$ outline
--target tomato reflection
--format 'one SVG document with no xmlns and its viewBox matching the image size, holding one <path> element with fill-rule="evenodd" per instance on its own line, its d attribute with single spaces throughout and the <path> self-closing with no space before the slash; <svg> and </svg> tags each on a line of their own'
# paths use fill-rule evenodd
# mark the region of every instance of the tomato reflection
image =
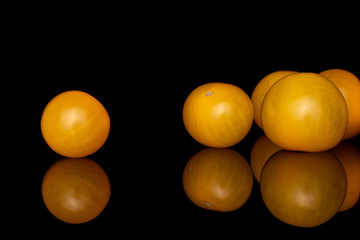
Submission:
<svg viewBox="0 0 360 240">
<path fill-rule="evenodd" d="M 255 178 L 259 183 L 262 169 L 267 160 L 274 154 L 279 151 L 281 150 L 281 148 L 269 140 L 266 136 L 267 135 L 262 135 L 254 144 L 251 151 L 250 156 L 250 165 L 254 175 Z"/>
<path fill-rule="evenodd" d="M 360 149 L 354 145 L 348 142 L 342 142 L 337 146 L 330 151 L 332 153 L 338 158 L 344 167 L 347 175 L 347 180 L 348 184 L 346 197 L 339 211 L 343 211 L 347 210 L 351 208 L 358 202 L 360 194 Z"/>
<path fill-rule="evenodd" d="M 344 168 L 338 159 L 334 155 L 329 152 L 305 153 L 307 152 L 296 152 L 281 150 L 273 155 L 266 163 L 261 173 L 260 184 L 261 195 L 266 206 L 272 214 L 280 220 L 291 225 L 303 227 L 313 227 L 321 224 L 332 218 L 339 210 L 345 198 L 347 187 L 347 177 Z"/>
<path fill-rule="evenodd" d="M 110 195 L 110 183 L 107 175 L 101 166 L 91 159 L 85 158 L 71 159 L 73 158 L 63 158 L 52 165 L 47 171 L 43 179 L 42 186 L 42 194 L 43 200 L 48 210 L 57 218 L 67 223 L 82 223 L 87 222 L 97 217 L 103 210 L 109 201 Z"/>
<path fill-rule="evenodd" d="M 210 210 L 227 212 L 236 210 L 245 204 L 251 194 L 253 183 L 252 173 L 249 165 L 245 159 L 237 152 L 231 149 L 222 149 L 209 148 L 201 150 L 190 159 L 185 168 L 183 174 L 183 184 L 184 190 L 189 199 L 195 204 L 200 207 Z"/>
</svg>

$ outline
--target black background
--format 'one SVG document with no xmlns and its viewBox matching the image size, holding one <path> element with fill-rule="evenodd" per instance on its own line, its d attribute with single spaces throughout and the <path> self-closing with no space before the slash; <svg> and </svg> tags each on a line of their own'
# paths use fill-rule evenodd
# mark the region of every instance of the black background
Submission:
<svg viewBox="0 0 360 240">
<path fill-rule="evenodd" d="M 6 121 L 10 129 L 9 144 L 4 151 L 10 151 L 9 161 L 11 165 L 6 171 L 7 184 L 15 195 L 10 199 L 13 222 L 38 225 L 51 224 L 66 225 L 51 215 L 43 204 L 41 194 L 41 182 L 46 171 L 54 162 L 62 157 L 51 150 L 41 136 L 40 123 L 41 114 L 47 103 L 56 95 L 66 90 L 82 90 L 96 97 L 105 107 L 110 115 L 111 127 L 109 138 L 101 150 L 88 157 L 99 163 L 109 176 L 112 191 L 110 201 L 101 215 L 85 225 L 101 224 L 108 226 L 118 226 L 123 220 L 123 230 L 130 226 L 150 228 L 155 232 L 171 227 L 182 230 L 190 228 L 211 229 L 232 229 L 237 232 L 256 228 L 254 235 L 263 231 L 315 232 L 348 231 L 359 226 L 358 218 L 360 211 L 359 203 L 351 210 L 338 214 L 328 222 L 316 228 L 306 229 L 293 227 L 281 222 L 271 215 L 262 202 L 258 185 L 255 180 L 250 200 L 241 208 L 231 213 L 212 212 L 196 207 L 186 196 L 182 188 L 182 172 L 188 160 L 198 151 L 205 148 L 189 136 L 182 123 L 182 106 L 188 94 L 199 85 L 210 82 L 225 82 L 237 85 L 250 96 L 257 82 L 269 73 L 279 70 L 318 72 L 332 68 L 342 68 L 360 76 L 357 54 L 358 48 L 349 45 L 349 41 L 339 41 L 324 33 L 314 34 L 309 26 L 297 25 L 285 33 L 286 25 L 264 23 L 250 27 L 244 21 L 229 27 L 230 19 L 222 23 L 200 19 L 195 22 L 182 15 L 171 19 L 167 16 L 125 17 L 121 14 L 100 15 L 90 14 L 85 17 L 75 18 L 73 13 L 53 16 L 51 11 L 44 15 L 32 15 L 17 22 L 8 35 L 6 65 L 9 96 L 5 98 Z M 251 130 L 243 141 L 232 147 L 248 160 L 253 143 L 263 134 L 254 123 Z M 340 35 L 341 28 L 335 27 L 337 34 L 352 40 L 351 35 Z M 360 147 L 359 136 L 350 141 Z"/>
</svg>

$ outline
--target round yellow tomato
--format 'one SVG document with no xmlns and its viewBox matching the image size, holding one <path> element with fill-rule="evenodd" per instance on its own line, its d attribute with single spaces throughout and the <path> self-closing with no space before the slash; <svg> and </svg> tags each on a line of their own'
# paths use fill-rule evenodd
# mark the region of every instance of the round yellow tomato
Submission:
<svg viewBox="0 0 360 240">
<path fill-rule="evenodd" d="M 319 152 L 315 153 L 303 152 L 297 152 L 282 150 L 273 155 L 266 163 L 261 173 L 260 186 L 261 195 L 266 206 L 273 215 L 280 220 L 288 224 L 301 227 L 313 227 L 321 224 L 332 218 L 338 211 L 344 200 L 347 189 L 347 182 L 345 170 L 337 158 L 332 154 L 328 152 Z"/>
<path fill-rule="evenodd" d="M 360 133 L 360 82 L 358 78 L 353 74 L 345 70 L 339 69 L 331 69 L 318 73 L 331 81 L 336 85 L 343 95 L 345 99 L 347 104 L 349 117 L 348 118 L 348 124 L 347 129 L 343 138 L 348 139 L 353 137 Z"/>
<path fill-rule="evenodd" d="M 87 158 L 79 158 L 75 159 L 65 158 L 54 163 L 47 171 L 43 179 L 42 186 L 42 194 L 43 200 L 48 210 L 57 218 L 67 223 L 77 224 L 87 222 L 95 218 L 101 213 L 108 203 L 110 196 L 110 183 L 107 175 L 100 165 L 93 161 Z"/>
<path fill-rule="evenodd" d="M 330 150 L 340 161 L 344 167 L 346 172 L 348 185 L 347 192 L 345 199 L 339 211 L 341 212 L 347 210 L 351 208 L 358 202 L 360 195 L 360 149 L 354 145 L 350 143 L 346 142 L 342 142 L 334 148 Z"/>
<path fill-rule="evenodd" d="M 242 140 L 247 134 L 252 126 L 253 118 L 253 110 L 251 101 L 247 94 L 241 89 L 235 85 L 223 83 L 209 83 L 198 87 L 190 93 L 184 104 L 183 111 L 183 120 L 186 128 L 190 135 L 201 144 L 211 147 L 222 148 L 228 147 L 236 144 Z"/>
<path fill-rule="evenodd" d="M 41 119 L 41 129 L 43 137 L 49 146 L 56 152 L 61 155 L 74 158 L 85 157 L 97 151 L 105 142 L 109 134 L 110 128 L 110 119 L 106 110 L 103 106 L 97 99 L 86 93 L 81 91 L 68 91 L 60 94 L 55 97 L 48 103 L 43 112 Z"/>
<path fill-rule="evenodd" d="M 250 165 L 254 176 L 257 181 L 260 182 L 260 178 L 262 169 L 266 162 L 272 155 L 281 150 L 281 148 L 270 141 L 266 136 L 267 135 L 262 135 L 254 144 L 250 153 Z"/>
<path fill-rule="evenodd" d="M 276 71 L 269 74 L 262 79 L 256 86 L 251 96 L 251 100 L 253 105 L 254 111 L 254 120 L 257 125 L 262 129 L 262 126 L 260 118 L 261 108 L 263 100 L 267 92 L 274 83 L 275 83 L 283 77 L 297 72 L 293 71 Z"/>
<path fill-rule="evenodd" d="M 326 78 L 314 73 L 295 73 L 284 77 L 272 86 L 266 94 L 262 105 L 261 114 L 261 119 L 264 131 L 267 137 L 274 143 L 284 149 L 290 150 L 314 152 L 323 151 L 327 150 L 337 145 L 342 139 L 346 131 L 348 119 L 348 112 L 346 103 L 344 97 L 335 85 Z"/>
<path fill-rule="evenodd" d="M 184 190 L 189 199 L 195 204 L 200 207 L 210 210 L 227 212 L 236 210 L 245 204 L 251 194 L 253 183 L 252 173 L 250 167 L 245 159 L 238 153 L 231 149 L 208 148 L 197 153 L 190 159 L 185 168 L 183 174 L 183 184 Z"/>
</svg>

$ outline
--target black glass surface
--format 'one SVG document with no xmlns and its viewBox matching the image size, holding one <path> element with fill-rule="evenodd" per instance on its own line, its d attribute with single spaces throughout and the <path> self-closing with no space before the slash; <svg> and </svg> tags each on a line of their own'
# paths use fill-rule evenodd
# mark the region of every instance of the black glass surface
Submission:
<svg viewBox="0 0 360 240">
<path fill-rule="evenodd" d="M 358 202 L 351 210 L 336 214 L 332 219 L 318 227 L 307 229 L 290 226 L 276 219 L 267 209 L 262 200 L 258 183 L 254 180 L 252 192 L 249 199 L 240 209 L 226 213 L 206 210 L 196 206 L 187 198 L 182 185 L 182 175 L 186 164 L 194 154 L 206 147 L 196 142 L 187 132 L 182 121 L 182 107 L 188 94 L 202 84 L 210 82 L 224 82 L 233 84 L 241 88 L 250 96 L 257 83 L 266 75 L 276 70 L 290 70 L 308 72 L 319 72 L 333 68 L 345 69 L 360 77 L 360 69 L 357 62 L 353 62 L 351 56 L 329 58 L 317 55 L 315 50 L 310 54 L 298 50 L 290 54 L 285 50 L 276 58 L 266 52 L 236 47 L 212 48 L 212 44 L 200 40 L 180 39 L 173 33 L 166 42 L 146 41 L 130 36 L 122 40 L 122 44 L 110 35 L 103 36 L 110 41 L 101 41 L 101 47 L 89 39 L 89 32 L 77 35 L 71 40 L 69 35 L 58 35 L 52 31 L 47 40 L 40 43 L 34 40 L 44 35 L 36 31 L 28 31 L 34 38 L 31 43 L 20 47 L 21 58 L 10 80 L 11 89 L 18 89 L 12 93 L 11 107 L 7 108 L 7 122 L 17 127 L 11 127 L 10 147 L 5 149 L 10 155 L 11 168 L 4 170 L 13 194 L 9 199 L 12 203 L 12 218 L 20 223 L 41 225 L 50 224 L 67 225 L 51 215 L 44 205 L 41 194 L 41 182 L 48 168 L 62 157 L 49 148 L 41 135 L 40 120 L 42 112 L 48 102 L 59 93 L 69 90 L 82 90 L 97 98 L 108 111 L 111 122 L 110 135 L 102 148 L 88 157 L 98 163 L 107 173 L 111 186 L 111 195 L 108 205 L 99 216 L 85 225 L 99 224 L 118 227 L 121 221 L 123 229 L 136 226 L 156 232 L 174 228 L 179 231 L 190 228 L 201 229 L 232 229 L 236 231 L 255 229 L 255 236 L 263 231 L 324 232 L 355 230 L 359 225 L 360 206 Z M 243 140 L 230 148 L 240 153 L 249 163 L 250 152 L 255 141 L 264 133 L 253 123 L 251 130 Z M 347 140 L 360 148 L 360 136 Z M 143 37 L 158 35 L 148 30 Z"/>
<path fill-rule="evenodd" d="M 187 132 L 182 121 L 182 106 L 188 94 L 195 88 L 201 84 L 214 81 L 232 83 L 242 88 L 250 96 L 256 83 L 268 73 L 281 69 L 319 71 L 334 67 L 345 68 L 359 76 L 360 72 L 349 65 L 305 66 L 280 64 L 272 67 L 262 65 L 255 69 L 232 68 L 231 74 L 225 70 L 224 66 L 213 74 L 207 73 L 212 70 L 205 66 L 200 70 L 177 69 L 180 76 L 175 76 L 176 81 L 170 78 L 170 72 L 168 79 L 163 78 L 158 89 L 149 82 L 143 86 L 116 84 L 115 77 L 103 75 L 104 69 L 96 70 L 94 74 L 85 73 L 80 79 L 66 80 L 70 73 L 66 74 L 58 69 L 60 76 L 53 76 L 52 83 L 38 91 L 31 97 L 31 118 L 24 126 L 30 130 L 24 138 L 28 143 L 28 150 L 32 155 L 21 161 L 27 174 L 25 179 L 20 182 L 27 187 L 22 188 L 23 204 L 28 220 L 42 224 L 66 224 L 55 218 L 46 208 L 41 197 L 41 185 L 43 177 L 49 167 L 62 157 L 51 150 L 42 137 L 40 129 L 40 120 L 43 109 L 52 98 L 63 91 L 75 89 L 86 91 L 98 99 L 108 111 L 111 121 L 111 128 L 109 138 L 101 149 L 88 157 L 101 165 L 108 175 L 111 186 L 111 195 L 109 203 L 99 216 L 86 224 L 102 224 L 117 225 L 120 218 L 127 218 L 127 224 L 147 224 L 204 225 L 231 226 L 238 225 L 242 228 L 251 228 L 255 226 L 267 229 L 284 229 L 296 231 L 314 231 L 338 228 L 355 228 L 359 222 L 353 221 L 359 214 L 359 202 L 350 210 L 336 214 L 331 220 L 317 227 L 310 229 L 297 228 L 286 224 L 273 217 L 262 201 L 259 184 L 254 178 L 253 188 L 249 200 L 240 208 L 232 212 L 219 212 L 202 209 L 192 203 L 185 194 L 182 184 L 182 176 L 185 165 L 195 153 L 207 147 L 196 142 Z M 264 133 L 254 123 L 249 133 L 242 141 L 231 148 L 239 153 L 249 162 L 250 153 L 254 143 Z M 348 141 L 360 148 L 359 136 Z M 93 68 L 82 66 L 84 72 L 89 72 Z M 93 81 L 87 83 L 87 77 Z M 184 75 L 185 71 L 193 73 Z"/>
</svg>

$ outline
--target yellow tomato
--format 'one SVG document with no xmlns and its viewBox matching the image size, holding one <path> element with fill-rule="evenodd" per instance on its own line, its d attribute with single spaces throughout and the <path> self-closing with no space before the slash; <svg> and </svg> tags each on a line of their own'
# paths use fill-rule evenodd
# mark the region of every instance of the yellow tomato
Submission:
<svg viewBox="0 0 360 240">
<path fill-rule="evenodd" d="M 262 135 L 254 144 L 251 151 L 250 156 L 250 165 L 254 176 L 257 181 L 260 182 L 260 178 L 262 169 L 266 162 L 272 155 L 281 150 L 281 148 L 270 141 L 266 136 L 267 135 Z"/>
<path fill-rule="evenodd" d="M 251 99 L 253 105 L 254 111 L 254 120 L 257 125 L 261 128 L 262 128 L 262 126 L 260 118 L 261 108 L 263 100 L 267 92 L 274 83 L 275 83 L 283 77 L 297 72 L 293 71 L 276 71 L 269 74 L 262 79 L 256 86 L 252 94 Z"/>
<path fill-rule="evenodd" d="M 274 143 L 284 149 L 290 150 L 314 152 L 327 150 L 337 145 L 342 139 L 347 128 L 348 116 L 347 106 L 344 98 L 341 93 L 333 83 L 324 77 L 314 73 L 296 73 L 284 77 L 272 86 L 265 96 L 261 111 L 261 118 L 264 132 L 269 139 Z"/>
<path fill-rule="evenodd" d="M 42 186 L 42 194 L 43 200 L 48 210 L 57 218 L 67 223 L 77 224 L 87 222 L 97 217 L 103 210 L 109 201 L 110 195 L 110 183 L 107 175 L 100 165 L 93 161 L 87 158 L 77 158 L 79 159 L 64 158 L 54 163 L 47 171 L 43 179 Z"/>
<path fill-rule="evenodd" d="M 110 128 L 110 119 L 106 110 L 99 101 L 87 93 L 80 91 L 67 91 L 56 96 L 48 103 L 43 112 L 41 120 L 41 128 L 42 134 L 46 142 L 54 151 L 63 156 L 77 158 L 87 156 L 97 151 L 105 142 L 109 134 Z"/>
<path fill-rule="evenodd" d="M 354 145 L 350 143 L 346 142 L 342 142 L 334 148 L 330 150 L 340 161 L 344 167 L 346 172 L 348 185 L 347 192 L 345 199 L 339 211 L 343 211 L 347 210 L 351 208 L 358 202 L 360 195 L 360 149 Z"/>
<path fill-rule="evenodd" d="M 344 200 L 347 188 L 347 182 L 345 170 L 337 158 L 332 154 L 328 152 L 319 152 L 315 153 L 301 152 L 296 152 L 281 150 L 273 155 L 266 163 L 261 173 L 260 188 L 263 200 L 266 206 L 273 215 L 280 220 L 288 224 L 301 227 L 313 227 L 321 224 L 332 218 L 338 211 Z"/>
<path fill-rule="evenodd" d="M 318 73 L 331 81 L 336 85 L 343 95 L 345 99 L 347 104 L 349 117 L 348 118 L 348 124 L 347 129 L 343 138 L 348 139 L 353 137 L 360 133 L 360 82 L 358 78 L 353 74 L 345 70 L 339 69 L 331 69 Z"/>
<path fill-rule="evenodd" d="M 183 118 L 185 126 L 190 135 L 201 144 L 211 147 L 222 148 L 228 147 L 236 144 L 244 138 L 250 130 L 253 120 L 253 110 L 251 101 L 247 94 L 241 89 L 235 85 L 223 83 L 209 83 L 198 87 L 188 96 L 184 104 L 183 111 Z"/>
<path fill-rule="evenodd" d="M 231 149 L 223 149 L 209 148 L 200 151 L 191 158 L 184 169 L 183 176 L 183 184 L 184 190 L 189 199 L 195 204 L 200 207 L 210 210 L 227 212 L 236 210 L 245 204 L 251 194 L 253 183 L 252 173 L 250 167 L 245 159 L 238 153 Z"/>
</svg>

